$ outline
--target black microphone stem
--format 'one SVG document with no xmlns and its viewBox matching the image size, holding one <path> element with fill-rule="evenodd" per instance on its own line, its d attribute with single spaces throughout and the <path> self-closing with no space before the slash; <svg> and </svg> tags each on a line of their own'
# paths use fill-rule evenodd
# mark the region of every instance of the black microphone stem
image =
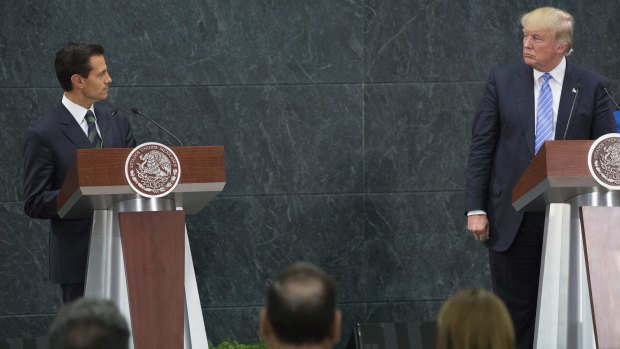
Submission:
<svg viewBox="0 0 620 349">
<path fill-rule="evenodd" d="M 608 91 L 606 87 L 602 87 L 602 88 L 609 98 L 614 104 L 616 106 L 617 110 L 620 110 L 620 107 L 617 102 L 616 102 Z"/>
<path fill-rule="evenodd" d="M 104 142 L 108 131 L 111 123 L 112 123 L 115 116 L 118 112 L 118 110 L 117 109 L 113 109 L 111 113 L 110 118 L 107 123 L 106 128 L 102 136 L 101 143 L 101 148 L 104 148 Z"/>
<path fill-rule="evenodd" d="M 573 93 L 575 94 L 574 98 L 570 111 L 569 116 L 565 130 L 564 137 L 563 135 L 563 140 L 566 140 L 567 133 L 569 128 L 571 119 L 573 115 L 574 108 L 577 97 L 580 90 L 580 86 L 578 84 L 573 87 Z"/>
<path fill-rule="evenodd" d="M 135 108 L 131 108 L 131 110 L 134 114 L 139 115 L 143 117 L 157 126 L 178 142 L 180 146 L 183 146 L 182 142 L 175 136 L 162 126 L 151 118 L 142 113 L 137 109 Z"/>
</svg>

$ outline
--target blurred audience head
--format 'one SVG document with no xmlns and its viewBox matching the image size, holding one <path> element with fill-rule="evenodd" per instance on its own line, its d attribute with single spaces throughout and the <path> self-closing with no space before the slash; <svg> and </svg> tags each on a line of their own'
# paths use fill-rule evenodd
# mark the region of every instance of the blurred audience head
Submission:
<svg viewBox="0 0 620 349">
<path fill-rule="evenodd" d="M 316 266 L 308 263 L 299 262 L 290 266 L 280 273 L 267 288 L 266 295 L 266 307 L 261 310 L 260 319 L 260 335 L 269 349 L 283 348 L 331 348 L 340 341 L 341 312 L 336 309 L 336 288 L 334 279 Z"/>
<path fill-rule="evenodd" d="M 50 344 L 50 349 L 129 349 L 130 332 L 126 321 L 114 303 L 108 300 L 80 298 L 64 306 L 53 321 L 49 330 Z"/>
<path fill-rule="evenodd" d="M 437 349 L 515 349 L 515 337 L 513 324 L 506 306 L 498 297 L 489 291 L 482 289 L 473 288 L 461 290 L 447 300 L 443 305 L 439 313 L 437 321 Z"/>
</svg>

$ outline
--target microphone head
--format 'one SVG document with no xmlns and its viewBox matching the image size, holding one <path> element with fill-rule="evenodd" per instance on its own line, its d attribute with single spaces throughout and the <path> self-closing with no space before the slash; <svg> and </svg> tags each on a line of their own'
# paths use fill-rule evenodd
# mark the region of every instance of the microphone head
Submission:
<svg viewBox="0 0 620 349">
<path fill-rule="evenodd" d="M 140 114 L 140 111 L 136 108 L 131 108 L 130 110 L 135 114 Z"/>
</svg>

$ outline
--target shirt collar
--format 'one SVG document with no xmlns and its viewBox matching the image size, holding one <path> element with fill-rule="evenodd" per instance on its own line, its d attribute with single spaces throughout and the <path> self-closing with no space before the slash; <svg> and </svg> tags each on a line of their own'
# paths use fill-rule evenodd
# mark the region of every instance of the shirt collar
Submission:
<svg viewBox="0 0 620 349">
<path fill-rule="evenodd" d="M 566 69 L 566 59 L 567 58 L 563 57 L 560 63 L 552 70 L 548 72 L 552 77 L 555 81 L 562 85 Z M 545 72 L 542 72 L 535 69 L 533 69 L 534 79 L 536 81 L 538 81 Z"/>
<path fill-rule="evenodd" d="M 62 103 L 68 110 L 78 123 L 81 124 L 84 119 L 86 114 L 89 109 L 94 113 L 94 104 L 91 104 L 90 108 L 87 109 L 73 102 L 69 99 L 63 93 Z"/>
</svg>

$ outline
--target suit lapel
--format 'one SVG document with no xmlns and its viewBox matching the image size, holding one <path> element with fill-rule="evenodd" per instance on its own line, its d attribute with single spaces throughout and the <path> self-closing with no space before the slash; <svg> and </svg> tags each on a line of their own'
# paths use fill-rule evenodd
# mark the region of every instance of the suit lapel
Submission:
<svg viewBox="0 0 620 349">
<path fill-rule="evenodd" d="M 580 78 L 574 75 L 572 67 L 567 61 L 565 74 L 563 82 L 558 111 L 555 136 L 556 141 L 564 139 L 564 136 L 574 99 L 578 97 L 573 93 L 573 89 Z M 579 104 L 575 101 L 575 107 Z M 577 111 L 573 111 L 573 117 L 575 112 Z"/>
<path fill-rule="evenodd" d="M 533 87 L 534 85 L 532 68 L 524 64 L 515 81 L 516 101 L 517 102 L 518 116 L 522 126 L 527 145 L 532 157 L 534 154 L 535 132 L 535 122 L 534 99 Z"/>
<path fill-rule="evenodd" d="M 59 123 L 61 126 L 62 133 L 73 143 L 75 144 L 77 148 L 91 148 L 92 146 L 88 140 L 87 136 L 71 114 L 63 105 L 59 108 L 58 119 Z"/>
</svg>

